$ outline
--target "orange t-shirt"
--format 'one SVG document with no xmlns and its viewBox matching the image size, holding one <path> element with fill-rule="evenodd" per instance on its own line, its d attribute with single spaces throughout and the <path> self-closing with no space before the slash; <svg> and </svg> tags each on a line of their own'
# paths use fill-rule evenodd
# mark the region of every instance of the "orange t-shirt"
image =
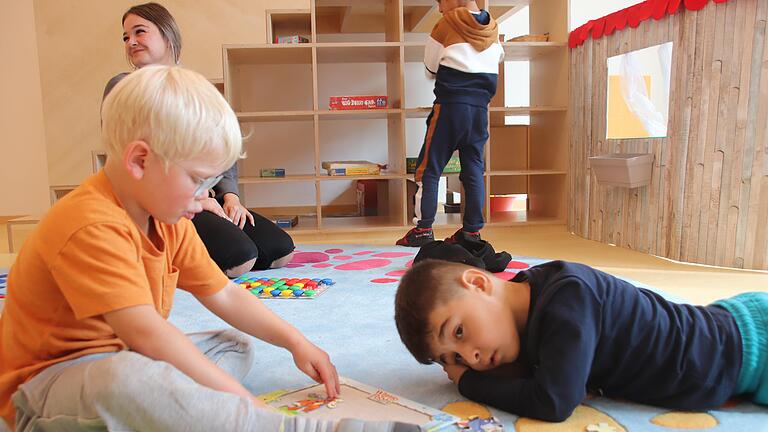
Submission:
<svg viewBox="0 0 768 432">
<path fill-rule="evenodd" d="M 87 179 L 84 183 L 53 206 L 24 244 L 9 274 L 6 303 L 0 320 L 0 415 L 13 427 L 15 414 L 10 398 L 19 386 L 47 367 L 60 362 L 95 353 L 120 351 L 127 348 L 102 317 L 104 313 L 138 305 L 153 305 L 161 316 L 168 318 L 177 285 L 195 295 L 205 296 L 214 294 L 227 285 L 228 280 L 209 256 L 192 223 L 184 218 L 173 226 L 151 220 L 162 245 L 157 248 L 130 218 L 114 194 L 110 181 L 102 171 Z"/>
</svg>

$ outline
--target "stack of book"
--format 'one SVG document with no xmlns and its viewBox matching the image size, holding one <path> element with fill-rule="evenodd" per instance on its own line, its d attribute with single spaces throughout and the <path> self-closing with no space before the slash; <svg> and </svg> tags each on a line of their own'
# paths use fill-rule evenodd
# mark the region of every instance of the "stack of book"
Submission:
<svg viewBox="0 0 768 432">
<path fill-rule="evenodd" d="M 382 169 L 386 169 L 386 165 L 382 165 L 367 161 L 324 161 L 322 164 L 322 168 L 327 170 L 329 176 L 349 176 L 372 175 L 379 175 Z"/>
</svg>

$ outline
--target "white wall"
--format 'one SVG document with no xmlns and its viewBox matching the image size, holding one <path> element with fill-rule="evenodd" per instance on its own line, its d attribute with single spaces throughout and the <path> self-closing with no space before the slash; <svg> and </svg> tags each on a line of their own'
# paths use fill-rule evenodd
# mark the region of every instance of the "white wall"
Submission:
<svg viewBox="0 0 768 432">
<path fill-rule="evenodd" d="M 0 215 L 36 215 L 45 211 L 49 206 L 48 183 L 48 172 L 46 154 L 40 76 L 33 4 L 29 1 L 0 0 L 0 50 L 5 58 L 0 86 Z"/>
<path fill-rule="evenodd" d="M 614 12 L 642 2 L 639 0 L 572 0 L 570 4 L 570 16 L 569 31 L 574 29 L 584 24 L 590 20 L 602 17 Z"/>
<path fill-rule="evenodd" d="M 530 61 L 505 61 L 504 66 L 505 85 L 503 89 L 497 89 L 504 92 L 504 102 L 505 106 L 530 106 Z M 499 33 L 504 35 L 504 40 L 508 40 L 514 37 L 529 34 L 530 32 L 530 26 L 529 7 L 525 7 L 514 15 L 499 23 Z M 506 124 L 530 124 L 530 116 L 506 116 L 505 121 Z"/>
</svg>

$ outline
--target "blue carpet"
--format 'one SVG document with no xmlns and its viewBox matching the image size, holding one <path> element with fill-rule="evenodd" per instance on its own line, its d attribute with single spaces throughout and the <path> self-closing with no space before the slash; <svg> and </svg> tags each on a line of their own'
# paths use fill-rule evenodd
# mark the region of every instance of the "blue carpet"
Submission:
<svg viewBox="0 0 768 432">
<path fill-rule="evenodd" d="M 436 408 L 464 400 L 439 366 L 424 366 L 417 363 L 400 342 L 393 320 L 393 301 L 398 279 L 417 251 L 410 248 L 351 245 L 332 246 L 322 245 L 300 246 L 292 267 L 255 273 L 260 276 L 279 277 L 330 278 L 337 282 L 322 295 L 312 300 L 269 299 L 264 302 L 274 311 L 297 327 L 311 340 L 329 353 L 341 375 Z M 664 420 L 667 410 L 602 398 L 594 398 L 586 401 L 568 421 L 558 424 L 532 422 L 498 410 L 490 411 L 504 423 L 506 431 L 584 431 L 588 425 L 604 422 L 614 427 L 616 431 L 655 432 L 688 429 L 720 431 L 768 431 L 768 410 L 748 403 L 743 403 L 701 414 L 685 416 L 681 419 Z M 310 380 L 294 367 L 290 353 L 256 340 L 258 352 L 254 367 L 244 383 L 253 393 L 258 394 L 280 389 L 291 389 L 311 384 Z M 170 320 L 187 333 L 228 326 L 208 312 L 187 293 L 178 290 Z M 509 278 L 517 269 L 541 263 L 547 260 L 524 257 L 515 257 L 504 277 Z M 658 423 L 668 422 L 673 428 L 650 423 L 655 418 Z M 696 426 L 700 421 L 711 422 L 713 426 Z M 673 301 L 682 300 L 660 293 Z"/>
<path fill-rule="evenodd" d="M 295 262 L 288 268 L 252 273 L 259 276 L 280 277 L 330 278 L 337 282 L 322 295 L 312 300 L 269 299 L 264 302 L 278 314 L 296 326 L 311 340 L 329 353 L 341 375 L 439 409 L 465 400 L 448 380 L 439 366 L 424 366 L 417 363 L 404 348 L 398 337 L 393 318 L 393 300 L 397 281 L 417 251 L 409 248 L 347 245 L 339 246 L 306 245 L 299 248 Z M 768 432 L 768 409 L 747 403 L 734 404 L 704 413 L 683 415 L 669 420 L 667 410 L 603 398 L 592 398 L 584 402 L 566 422 L 558 424 L 535 422 L 493 409 L 489 410 L 503 422 L 507 431 L 528 432 L 585 431 L 588 425 L 602 423 L 613 426 L 613 431 L 648 432 L 687 430 Z M 290 354 L 260 341 L 256 341 L 258 352 L 253 369 L 244 383 L 253 393 L 258 394 L 278 389 L 291 389 L 311 384 L 310 380 L 294 367 Z M 178 290 L 170 320 L 186 333 L 228 327 L 225 323 L 204 309 L 190 294 Z M 547 260 L 516 256 L 503 277 L 508 278 L 518 269 L 541 263 Z M 0 269 L 0 296 L 6 293 L 6 269 Z M 683 300 L 660 292 L 671 301 Z"/>
</svg>

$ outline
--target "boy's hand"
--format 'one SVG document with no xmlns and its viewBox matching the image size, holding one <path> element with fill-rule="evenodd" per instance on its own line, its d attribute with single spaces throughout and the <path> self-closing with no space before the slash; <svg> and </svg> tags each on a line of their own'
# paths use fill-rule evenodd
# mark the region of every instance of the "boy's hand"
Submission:
<svg viewBox="0 0 768 432">
<path fill-rule="evenodd" d="M 250 222 L 252 226 L 255 225 L 253 215 L 241 203 L 238 196 L 232 193 L 228 193 L 224 195 L 224 203 L 223 208 L 225 213 L 232 222 L 240 227 L 242 230 L 247 220 Z"/>
<path fill-rule="evenodd" d="M 310 342 L 305 340 L 291 350 L 296 366 L 303 372 L 318 383 L 324 383 L 328 398 L 334 398 L 338 396 L 340 392 L 340 386 L 337 372 L 335 367 L 331 362 L 328 354 Z"/>
<path fill-rule="evenodd" d="M 464 373 L 468 370 L 467 366 L 460 364 L 446 364 L 442 366 L 444 370 L 448 376 L 448 377 L 454 384 L 458 385 L 460 380 Z"/>
</svg>

